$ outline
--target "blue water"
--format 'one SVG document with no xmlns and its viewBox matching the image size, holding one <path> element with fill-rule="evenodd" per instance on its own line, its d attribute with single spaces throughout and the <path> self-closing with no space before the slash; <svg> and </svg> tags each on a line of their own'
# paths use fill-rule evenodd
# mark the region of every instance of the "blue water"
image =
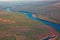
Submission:
<svg viewBox="0 0 60 40">
<path fill-rule="evenodd" d="M 52 38 L 55 38 L 57 36 L 50 37 L 49 35 L 48 37 L 43 40 L 48 40 Z"/>
<path fill-rule="evenodd" d="M 24 14 L 25 12 L 26 14 L 24 15 L 27 15 L 31 20 L 35 20 L 41 22 L 54 28 L 59 32 L 60 32 L 60 24 L 54 23 L 49 21 L 43 20 L 39 18 L 36 18 L 32 16 L 32 13 L 24 11 L 19 11 Z"/>
<path fill-rule="evenodd" d="M 36 18 L 32 16 L 32 13 L 31 12 L 21 11 L 20 12 L 24 13 L 22 14 L 27 13 L 24 15 L 26 15 L 32 20 L 36 20 Z"/>
<path fill-rule="evenodd" d="M 41 22 L 54 28 L 58 31 L 60 32 L 60 24 L 57 24 L 49 21 L 43 20 L 39 18 L 37 18 L 37 21 Z"/>
<path fill-rule="evenodd" d="M 11 12 L 12 11 L 13 11 L 11 7 L 7 7 L 3 9 L 3 10 Z"/>
</svg>

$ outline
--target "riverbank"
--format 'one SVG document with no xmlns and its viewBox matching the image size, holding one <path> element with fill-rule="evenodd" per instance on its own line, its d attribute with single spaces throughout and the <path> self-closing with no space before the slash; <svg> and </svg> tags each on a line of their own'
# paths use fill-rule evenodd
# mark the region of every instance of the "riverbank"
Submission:
<svg viewBox="0 0 60 40">
<path fill-rule="evenodd" d="M 32 13 L 23 11 L 19 11 L 24 14 L 25 12 L 26 14 L 24 15 L 27 15 L 30 19 L 38 21 L 43 23 L 52 27 L 59 32 L 60 32 L 60 24 L 55 23 L 48 21 L 35 17 L 33 17 Z"/>
</svg>

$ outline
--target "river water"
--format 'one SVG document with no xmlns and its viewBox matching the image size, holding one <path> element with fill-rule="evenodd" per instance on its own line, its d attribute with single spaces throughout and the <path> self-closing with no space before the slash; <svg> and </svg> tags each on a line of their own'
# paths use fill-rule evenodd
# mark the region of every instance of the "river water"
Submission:
<svg viewBox="0 0 60 40">
<path fill-rule="evenodd" d="M 59 33 L 60 31 L 60 24 L 55 23 L 48 21 L 35 17 L 33 17 L 32 13 L 24 11 L 19 11 L 22 13 L 28 16 L 31 20 L 35 20 L 43 23 L 52 27 L 58 31 Z"/>
</svg>

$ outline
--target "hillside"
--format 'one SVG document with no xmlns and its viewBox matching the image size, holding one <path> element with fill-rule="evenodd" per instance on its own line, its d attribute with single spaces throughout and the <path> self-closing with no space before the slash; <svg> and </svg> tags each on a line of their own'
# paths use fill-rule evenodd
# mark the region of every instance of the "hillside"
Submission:
<svg viewBox="0 0 60 40">
<path fill-rule="evenodd" d="M 50 21 L 57 23 L 59 23 L 60 25 L 60 17 L 59 19 L 60 15 L 59 17 L 60 13 L 60 10 L 59 12 L 60 8 L 60 2 L 54 4 L 52 4 L 42 9 L 44 10 L 41 10 L 42 12 L 42 14 L 37 17 L 41 17 L 39 18 Z"/>
<path fill-rule="evenodd" d="M 6 8 L 11 8 L 11 9 L 13 12 L 18 11 L 27 11 L 35 14 L 40 18 L 45 20 L 54 22 L 60 24 L 60 17 L 59 19 L 60 15 L 60 10 L 59 12 L 60 8 L 60 1 L 38 1 L 40 2 L 36 1 L 32 1 L 34 2 L 0 2 L 0 10 L 4 10 Z"/>
<path fill-rule="evenodd" d="M 59 33 L 53 28 L 51 28 L 51 27 L 40 22 L 29 19 L 27 16 L 21 13 L 17 12 L 10 12 L 4 11 L 0 11 L 0 40 L 39 40 L 47 38 L 48 36 L 52 36 L 56 35 L 56 38 L 54 38 L 55 40 L 58 39 Z"/>
</svg>

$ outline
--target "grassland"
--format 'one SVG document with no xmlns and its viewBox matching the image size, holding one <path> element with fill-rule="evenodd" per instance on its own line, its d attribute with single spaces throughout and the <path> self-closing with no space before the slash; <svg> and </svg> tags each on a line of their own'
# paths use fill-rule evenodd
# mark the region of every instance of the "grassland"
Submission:
<svg viewBox="0 0 60 40">
<path fill-rule="evenodd" d="M 7 12 L 3 11 L 3 13 L 1 10 L 0 15 L 0 40 L 37 40 L 39 38 L 35 38 L 34 35 L 38 34 L 42 34 L 42 33 L 47 31 L 47 30 L 35 27 L 38 25 L 45 25 L 36 21 L 31 20 L 25 15 L 21 13 L 15 12 Z"/>
<path fill-rule="evenodd" d="M 7 12 L 7 11 L 0 11 L 0 40 L 40 40 L 40 37 L 42 38 L 42 37 L 45 37 L 47 35 L 48 36 L 47 34 L 49 34 L 50 35 L 49 32 L 48 32 L 49 30 L 47 29 L 47 26 L 42 23 L 40 23 L 40 22 L 29 19 L 27 16 L 21 13 L 18 13 L 18 12 Z M 52 33 L 53 31 L 56 32 L 54 29 L 52 29 Z M 53 35 L 54 33 L 53 34 L 50 34 Z M 46 35 L 44 35 L 45 33 Z M 50 32 L 51 32 L 51 31 Z M 47 34 L 46 33 L 47 33 Z M 40 36 L 41 35 L 41 36 Z"/>
</svg>

